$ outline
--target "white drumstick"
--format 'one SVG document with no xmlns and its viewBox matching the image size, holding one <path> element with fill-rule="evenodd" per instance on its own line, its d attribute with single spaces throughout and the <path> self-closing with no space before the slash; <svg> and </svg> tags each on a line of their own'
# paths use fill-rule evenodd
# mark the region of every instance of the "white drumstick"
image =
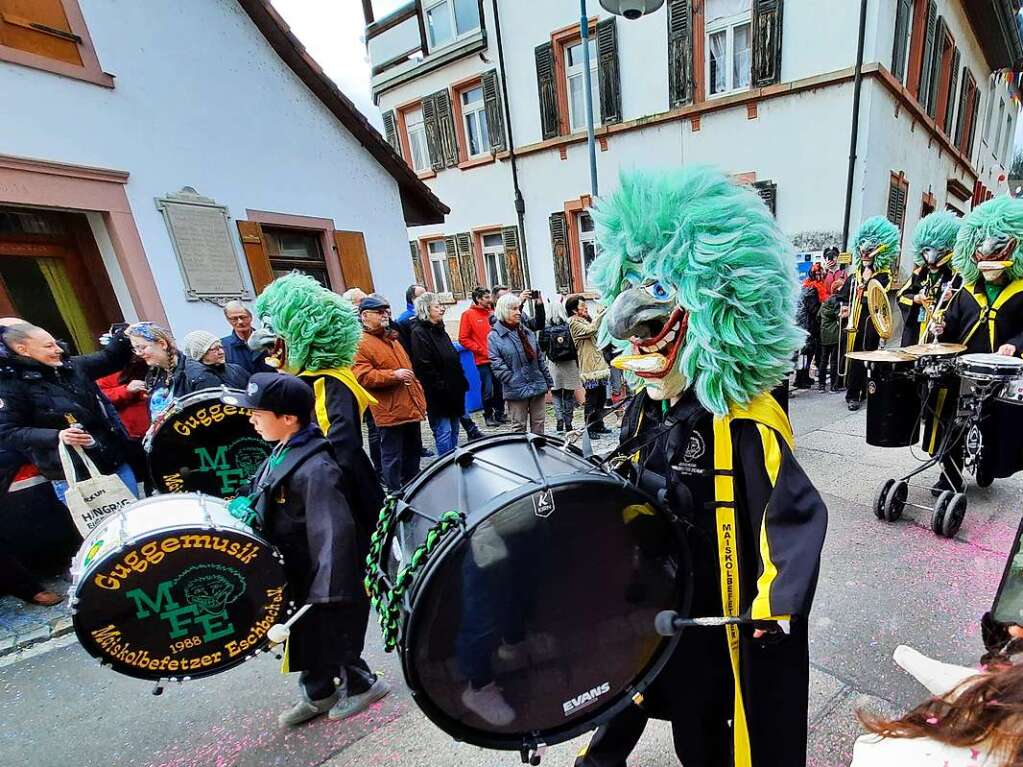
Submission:
<svg viewBox="0 0 1023 767">
<path fill-rule="evenodd" d="M 291 626 L 309 610 L 312 604 L 305 604 L 284 624 L 275 624 L 271 626 L 267 633 L 267 637 L 271 644 L 279 644 L 283 643 L 289 638 Z"/>
</svg>

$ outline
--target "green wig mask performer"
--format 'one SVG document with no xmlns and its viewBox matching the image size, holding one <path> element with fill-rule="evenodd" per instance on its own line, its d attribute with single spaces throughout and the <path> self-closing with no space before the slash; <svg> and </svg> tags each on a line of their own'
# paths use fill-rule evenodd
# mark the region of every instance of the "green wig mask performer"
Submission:
<svg viewBox="0 0 1023 767">
<path fill-rule="evenodd" d="M 852 247 L 853 269 L 840 294 L 842 302 L 850 314 L 845 351 L 874 351 L 880 346 L 880 337 L 870 316 L 867 299 L 867 287 L 873 280 L 887 291 L 892 280 L 891 267 L 899 258 L 901 233 L 895 225 L 882 216 L 876 216 L 866 220 L 855 234 Z M 846 387 L 846 399 L 849 410 L 858 410 L 866 395 L 866 373 L 864 364 L 847 358 L 845 367 Z"/>
<path fill-rule="evenodd" d="M 990 353 L 1019 358 L 1023 349 L 1023 252 L 1020 247 L 1023 236 L 1023 200 L 1002 196 L 990 200 L 973 209 L 961 222 L 953 254 L 953 266 L 961 276 L 961 288 L 956 289 L 946 309 L 937 312 L 931 324 L 940 341 L 966 345 L 965 354 Z M 982 452 L 976 467 L 977 484 L 987 486 L 994 478 L 1007 477 L 1023 468 L 1023 453 L 1019 448 L 1019 435 L 1023 430 L 1023 410 L 1019 406 L 989 399 L 984 405 L 980 425 Z M 956 460 L 961 461 L 960 453 L 954 451 Z"/>
<path fill-rule="evenodd" d="M 594 212 L 600 253 L 589 274 L 609 306 L 605 322 L 611 334 L 633 348 L 614 363 L 637 374 L 646 384 L 626 409 L 619 449 L 636 481 L 658 493 L 687 524 L 694 561 L 692 615 L 697 616 L 747 616 L 755 625 L 686 630 L 666 668 L 638 703 L 601 728 L 576 762 L 581 767 L 624 763 L 650 715 L 671 719 L 679 758 L 685 765 L 792 765 L 805 763 L 808 679 L 807 624 L 826 527 L 826 507 L 794 458 L 792 430 L 786 415 L 769 392 L 790 371 L 792 357 L 804 340 L 794 321 L 797 286 L 792 249 L 758 195 L 712 169 L 696 167 L 664 172 L 633 172 L 622 176 L 619 190 L 600 201 Z"/>
<path fill-rule="evenodd" d="M 944 289 L 950 286 L 953 278 L 952 255 L 961 219 L 952 213 L 944 211 L 932 213 L 921 219 L 914 231 L 912 242 L 914 268 L 911 277 L 899 291 L 898 300 L 904 319 L 902 347 L 926 342 L 927 322 Z"/>
<path fill-rule="evenodd" d="M 299 376 L 312 387 L 315 397 L 313 419 L 333 447 L 339 465 L 346 476 L 354 478 L 359 495 L 358 510 L 370 512 L 369 529 L 374 525 L 383 497 L 373 468 L 362 447 L 362 420 L 367 407 L 377 402 L 357 381 L 351 368 L 362 333 L 361 325 L 355 308 L 345 299 L 321 285 L 309 276 L 294 272 L 276 279 L 263 290 L 255 303 L 255 312 L 263 326 L 250 337 L 250 346 L 268 348 L 268 364 Z"/>
</svg>

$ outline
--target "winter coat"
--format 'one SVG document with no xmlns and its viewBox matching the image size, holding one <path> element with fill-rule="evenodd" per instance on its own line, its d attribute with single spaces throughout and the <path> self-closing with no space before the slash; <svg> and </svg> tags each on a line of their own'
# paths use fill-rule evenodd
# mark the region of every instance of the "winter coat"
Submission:
<svg viewBox="0 0 1023 767">
<path fill-rule="evenodd" d="M 604 380 L 610 376 L 610 369 L 601 351 L 597 346 L 596 339 L 600 324 L 607 309 L 601 309 L 592 320 L 576 315 L 569 318 L 568 323 L 573 340 L 576 346 L 580 377 L 583 383 Z"/>
<path fill-rule="evenodd" d="M 187 356 L 182 351 L 177 351 L 175 366 L 168 382 L 167 372 L 160 368 L 151 368 L 146 380 L 147 387 L 149 391 L 150 413 L 154 418 L 162 412 L 173 402 L 193 392 L 227 386 L 244 389 L 247 382 L 238 384 L 228 384 L 225 379 L 238 380 L 245 374 L 239 366 L 230 365 L 231 373 L 225 368 L 222 374 L 213 366 L 207 366 Z"/>
<path fill-rule="evenodd" d="M 261 350 L 255 351 L 249 348 L 246 341 L 243 341 L 233 332 L 221 339 L 225 353 L 226 363 L 241 366 L 250 377 L 254 373 L 275 371 L 265 362 L 266 352 Z"/>
<path fill-rule="evenodd" d="M 6 371 L 0 379 L 0 447 L 16 450 L 27 456 L 48 480 L 65 479 L 58 453 L 58 433 L 75 421 L 95 439 L 95 444 L 85 450 L 101 472 L 112 473 L 127 460 L 127 434 L 113 405 L 101 392 L 94 380 L 123 369 L 132 358 L 132 345 L 123 334 L 118 334 L 103 351 L 67 358 L 60 367 L 51 367 L 27 358 L 13 355 L 6 360 Z M 70 451 L 80 479 L 85 476 L 75 453 Z"/>
<path fill-rule="evenodd" d="M 804 284 L 800 292 L 800 300 L 797 315 L 797 323 L 802 329 L 815 336 L 819 326 L 818 315 L 821 303 L 817 289 L 813 284 L 808 285 Z"/>
<path fill-rule="evenodd" d="M 369 612 L 362 584 L 363 563 L 368 552 L 370 531 L 357 518 L 352 507 L 353 481 L 339 467 L 329 443 L 315 426 L 309 426 L 292 437 L 276 464 L 269 458 L 257 472 L 248 492 L 258 516 L 262 533 L 283 555 L 290 596 L 298 606 L 308 603 L 315 605 L 292 629 L 288 649 L 289 670 L 304 670 L 324 665 L 352 663 L 357 655 L 362 637 L 353 637 L 353 612 Z"/>
<path fill-rule="evenodd" d="M 488 338 L 491 331 L 491 319 L 493 311 L 474 304 L 461 314 L 459 332 L 459 343 L 473 353 L 475 364 L 480 365 L 489 364 Z"/>
<path fill-rule="evenodd" d="M 218 365 L 208 365 L 200 362 L 213 375 L 220 380 L 221 384 L 230 388 L 242 389 L 246 388 L 250 374 L 240 365 L 229 363 Z"/>
<path fill-rule="evenodd" d="M 428 413 L 435 418 L 459 417 L 464 414 L 465 393 L 468 387 L 458 354 L 442 323 L 424 322 L 414 318 L 410 323 L 412 358 L 415 373 L 422 385 L 425 395 Z"/>
<path fill-rule="evenodd" d="M 549 372 L 546 358 L 541 354 L 535 332 L 523 326 L 527 341 L 534 351 L 534 360 L 528 360 L 520 339 L 517 329 L 508 327 L 502 322 L 497 322 L 488 337 L 489 359 L 494 376 L 502 383 L 505 400 L 511 401 L 528 399 L 545 394 L 554 384 Z"/>
<path fill-rule="evenodd" d="M 129 436 L 133 439 L 139 439 L 144 437 L 150 425 L 149 409 L 145 391 L 129 391 L 126 383 L 120 383 L 121 372 L 119 371 L 97 380 L 99 387 L 114 406 Z"/>
<path fill-rule="evenodd" d="M 839 297 L 835 295 L 830 297 L 821 307 L 819 312 L 820 332 L 820 344 L 825 345 L 835 345 L 839 343 L 841 331 L 841 322 L 840 313 L 841 303 Z"/>
<path fill-rule="evenodd" d="M 417 379 L 408 385 L 393 374 L 398 369 L 414 369 L 411 360 L 394 332 L 388 330 L 378 333 L 364 333 L 356 354 L 353 371 L 359 383 L 377 399 L 377 404 L 369 406 L 377 427 L 387 427 L 425 420 L 426 414 L 426 401 L 421 383 Z"/>
</svg>

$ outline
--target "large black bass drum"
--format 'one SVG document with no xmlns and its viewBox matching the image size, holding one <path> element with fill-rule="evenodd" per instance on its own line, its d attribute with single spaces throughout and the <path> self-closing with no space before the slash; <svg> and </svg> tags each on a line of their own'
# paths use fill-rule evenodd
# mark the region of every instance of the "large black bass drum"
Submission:
<svg viewBox="0 0 1023 767">
<path fill-rule="evenodd" d="M 155 419 L 143 442 L 149 461 L 151 476 L 157 490 L 162 493 L 181 492 L 196 492 L 223 498 L 232 498 L 237 494 L 239 487 L 248 481 L 269 454 L 272 447 L 260 437 L 249 422 L 251 410 L 223 401 L 221 397 L 242 396 L 242 391 L 225 388 L 199 390 L 175 400 L 170 407 Z"/>
<path fill-rule="evenodd" d="M 385 644 L 400 652 L 404 675 L 416 701 L 431 720 L 453 737 L 482 747 L 531 753 L 543 746 L 565 741 L 597 726 L 641 697 L 674 648 L 678 638 L 664 638 L 655 632 L 655 616 L 664 609 L 687 614 L 691 592 L 690 558 L 680 525 L 646 493 L 559 440 L 528 434 L 511 434 L 479 440 L 434 462 L 385 506 L 371 552 L 368 583 L 383 625 Z"/>
</svg>

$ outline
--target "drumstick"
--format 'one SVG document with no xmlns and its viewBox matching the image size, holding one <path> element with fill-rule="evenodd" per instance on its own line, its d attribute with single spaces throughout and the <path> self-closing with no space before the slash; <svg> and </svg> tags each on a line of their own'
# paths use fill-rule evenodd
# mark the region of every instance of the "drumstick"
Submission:
<svg viewBox="0 0 1023 767">
<path fill-rule="evenodd" d="M 656 631 L 660 636 L 672 637 L 685 627 L 715 627 L 731 625 L 751 625 L 757 622 L 747 616 L 701 617 L 688 619 L 680 617 L 676 611 L 665 610 L 658 613 L 655 617 L 654 625 Z M 784 634 L 789 634 L 788 621 L 777 621 Z"/>
<path fill-rule="evenodd" d="M 305 604 L 293 615 L 289 619 L 285 624 L 275 624 L 271 626 L 267 633 L 267 637 L 271 644 L 280 644 L 285 642 L 289 638 L 291 626 L 309 610 L 312 604 Z"/>
</svg>

